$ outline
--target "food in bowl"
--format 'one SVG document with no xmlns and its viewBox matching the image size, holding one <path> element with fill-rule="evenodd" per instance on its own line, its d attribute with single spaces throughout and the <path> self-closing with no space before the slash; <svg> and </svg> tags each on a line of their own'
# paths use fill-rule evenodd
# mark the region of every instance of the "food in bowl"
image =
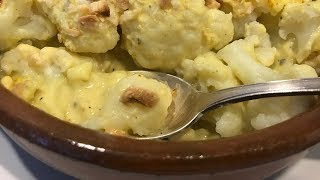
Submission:
<svg viewBox="0 0 320 180">
<path fill-rule="evenodd" d="M 219 1 L 211 0 L 195 1 L 173 0 L 133 0 L 105 1 L 31 0 L 13 1 L 3 0 L 0 9 L 0 19 L 10 18 L 15 26 L 0 27 L 0 46 L 1 84 L 16 95 L 38 108 L 61 119 L 84 127 L 117 135 L 131 135 L 148 136 L 160 130 L 169 119 L 174 103 L 175 90 L 169 88 L 165 83 L 129 72 L 133 70 L 149 69 L 172 73 L 190 82 L 197 90 L 210 92 L 239 85 L 286 79 L 317 77 L 319 70 L 319 55 L 320 1 L 243 1 L 233 0 Z M 169 138 L 171 140 L 200 140 L 238 135 L 249 131 L 262 129 L 284 121 L 310 108 L 314 102 L 314 97 L 282 97 L 256 100 L 235 104 L 205 113 L 196 124 L 182 132 Z M 20 7 L 23 2 L 30 11 L 14 11 L 15 7 Z M 47 23 L 32 22 L 35 17 Z M 15 32 L 23 34 L 13 39 Z M 40 36 L 43 32 L 47 36 Z M 53 6 L 54 1 L 58 6 Z"/>
<path fill-rule="evenodd" d="M 66 47 L 72 51 L 75 52 L 104 53 L 114 48 L 119 40 L 119 35 L 117 31 L 117 27 L 119 23 L 119 19 L 125 7 L 121 6 L 120 2 L 116 0 L 100 1 L 96 1 L 92 2 L 87 0 L 83 1 L 57 0 L 54 1 L 50 0 L 37 0 L 37 4 L 46 14 L 59 31 L 57 36 L 60 42 L 63 42 Z"/>
<path fill-rule="evenodd" d="M 1 31 L 0 40 L 0 51 L 5 51 L 15 47 L 20 41 L 29 39 L 36 40 L 47 40 L 54 36 L 57 32 L 55 27 L 49 19 L 45 16 L 37 9 L 33 8 L 35 6 L 35 2 L 32 0 L 25 0 L 21 1 L 13 0 L 15 1 L 4 0 L 0 0 L 0 33 Z"/>
</svg>

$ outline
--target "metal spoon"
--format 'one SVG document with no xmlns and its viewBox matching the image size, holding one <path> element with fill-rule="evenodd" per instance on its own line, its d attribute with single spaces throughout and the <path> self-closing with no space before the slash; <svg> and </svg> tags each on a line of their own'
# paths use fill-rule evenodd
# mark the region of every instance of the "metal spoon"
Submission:
<svg viewBox="0 0 320 180">
<path fill-rule="evenodd" d="M 174 110 L 168 121 L 166 128 L 159 133 L 151 136 L 135 137 L 133 138 L 146 140 L 164 138 L 180 132 L 194 122 L 198 115 L 208 110 L 218 108 L 227 104 L 240 102 L 249 100 L 269 97 L 307 95 L 316 95 L 320 94 L 320 78 L 314 78 L 291 80 L 274 81 L 265 83 L 260 83 L 249 85 L 245 85 L 221 90 L 210 93 L 205 93 L 195 90 L 189 83 L 178 77 L 168 74 L 156 72 L 142 71 L 132 71 L 136 74 L 140 74 L 148 78 L 151 78 L 166 83 L 171 89 L 175 89 L 177 91 L 177 95 L 174 100 L 175 105 Z"/>
</svg>

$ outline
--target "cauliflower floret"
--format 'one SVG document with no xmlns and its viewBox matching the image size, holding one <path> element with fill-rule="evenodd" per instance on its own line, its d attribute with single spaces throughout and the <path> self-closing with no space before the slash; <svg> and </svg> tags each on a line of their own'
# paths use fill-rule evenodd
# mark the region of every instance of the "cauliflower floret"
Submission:
<svg viewBox="0 0 320 180">
<path fill-rule="evenodd" d="M 206 92 L 211 92 L 216 90 L 220 90 L 226 88 L 234 87 L 239 85 L 238 81 L 229 67 L 223 64 L 223 63 L 217 56 L 214 52 L 209 52 L 199 56 L 193 60 L 184 59 L 181 64 L 177 69 L 176 67 L 176 72 L 186 80 L 191 83 L 195 85 L 195 87 L 199 87 L 201 91 Z"/>
<path fill-rule="evenodd" d="M 313 105 L 314 99 L 311 97 L 282 97 L 280 98 L 273 98 L 257 100 L 249 101 L 247 104 L 247 111 L 246 115 L 248 119 L 251 119 L 252 126 L 256 129 L 261 129 L 277 124 L 286 120 L 296 115 L 305 111 Z M 304 64 L 299 65 L 297 64 L 293 64 L 292 61 L 282 60 L 282 62 L 273 69 L 278 72 L 279 72 L 287 78 L 289 79 L 312 78 L 317 77 L 315 69 L 308 65 Z"/>
<path fill-rule="evenodd" d="M 1 59 L 1 69 L 7 74 L 6 78 L 10 77 L 12 82 L 10 86 L 4 86 L 18 96 L 37 107 L 59 118 L 64 119 L 68 104 L 71 101 L 72 97 L 71 89 L 67 86 L 68 82 L 67 78 L 61 75 L 62 73 L 67 71 L 67 69 L 81 62 L 76 55 L 72 55 L 68 53 L 63 49 L 53 48 L 49 48 L 39 49 L 29 45 L 21 44 L 15 48 L 5 53 Z"/>
<path fill-rule="evenodd" d="M 253 12 L 255 8 L 252 0 L 223 0 L 222 3 L 223 8 L 227 8 L 225 9 L 232 11 L 233 17 L 237 18 L 240 17 L 247 16 L 249 14 L 253 13 Z M 224 6 L 229 5 L 226 7 Z"/>
<path fill-rule="evenodd" d="M 246 107 L 247 112 L 245 117 L 251 120 L 251 124 L 253 128 L 257 130 L 269 127 L 282 122 L 296 115 L 305 111 L 312 106 L 313 99 L 309 97 L 282 97 L 278 98 L 273 98 L 249 101 Z"/>
<path fill-rule="evenodd" d="M 34 0 L 2 0 L 0 3 L 0 51 L 3 51 L 13 47 L 21 40 L 29 39 L 46 40 L 52 37 L 56 34 L 56 30 L 53 24 L 47 19 L 38 12 L 35 8 L 35 4 Z"/>
<path fill-rule="evenodd" d="M 119 18 L 123 10 L 123 1 L 109 0 L 101 0 L 97 1 L 83 0 L 82 1 L 76 0 L 37 0 L 40 4 L 43 10 L 49 17 L 52 22 L 58 27 L 59 33 L 58 35 L 59 41 L 63 42 L 67 48 L 74 52 L 80 52 L 103 53 L 114 48 L 119 40 L 119 35 L 117 31 L 117 27 L 119 22 Z"/>
<path fill-rule="evenodd" d="M 62 48 L 54 48 L 48 47 L 41 49 L 25 44 L 20 44 L 15 48 L 5 53 L 1 59 L 0 66 L 7 76 L 11 77 L 12 81 L 11 85 L 6 87 L 28 102 L 32 102 L 34 98 L 40 94 L 48 92 L 53 92 L 57 93 L 61 86 L 65 86 L 67 82 L 67 78 L 61 76 L 61 74 L 68 74 L 71 79 L 79 79 L 83 80 L 88 79 L 93 68 L 96 70 L 99 69 L 99 65 L 93 62 L 93 59 L 87 57 L 75 55 L 68 52 Z M 56 112 L 54 105 L 47 112 Z M 40 89 L 45 86 L 50 88 Z M 53 99 L 48 99 L 49 104 Z M 49 91 L 50 89 L 54 89 L 55 86 L 56 90 Z M 63 93 L 63 87 L 60 92 Z M 46 82 L 53 82 L 51 83 L 44 83 Z M 70 96 L 64 96 L 67 98 Z M 42 100 L 43 103 L 46 100 Z M 53 94 L 52 97 L 54 99 Z"/>
<path fill-rule="evenodd" d="M 86 126 L 93 129 L 100 129 L 102 128 L 107 132 L 111 133 L 116 130 L 127 132 L 131 130 L 134 134 L 142 135 L 152 135 L 161 132 L 165 127 L 168 114 L 168 109 L 172 102 L 172 93 L 170 88 L 166 85 L 153 79 L 149 79 L 140 75 L 135 74 L 120 80 L 109 92 L 105 100 L 104 111 L 103 109 L 104 114 L 100 117 L 94 118 L 87 122 Z"/>
<path fill-rule="evenodd" d="M 228 65 L 232 70 L 237 77 L 245 84 L 249 84 L 262 82 L 281 79 L 285 79 L 283 75 L 265 66 L 265 64 L 271 64 L 275 61 L 276 53 L 276 49 L 271 47 L 269 36 L 266 32 L 266 30 L 263 25 L 256 22 L 251 22 L 246 28 L 246 39 L 243 39 L 235 41 L 219 51 L 218 54 Z"/>
<path fill-rule="evenodd" d="M 177 66 L 184 58 L 192 59 L 196 56 L 214 49 L 218 50 L 227 44 L 232 40 L 234 31 L 232 21 L 232 16 L 214 8 L 213 9 L 206 6 L 204 1 L 165 0 L 150 0 L 146 1 L 140 0 L 130 0 L 131 5 L 128 11 L 123 14 L 121 18 L 121 24 L 123 36 L 123 45 L 133 57 L 136 62 L 144 68 L 153 69 L 171 70 Z"/>
<path fill-rule="evenodd" d="M 307 1 L 305 0 L 255 0 L 255 5 L 259 10 L 260 11 L 264 13 L 270 13 L 271 15 L 275 15 L 280 12 L 284 7 L 286 4 L 291 3 L 301 3 Z"/>
<path fill-rule="evenodd" d="M 99 63 L 94 61 L 92 58 L 81 56 L 67 52 L 64 48 L 58 48 L 46 47 L 41 50 L 35 47 L 25 44 L 20 44 L 15 48 L 5 53 L 0 62 L 1 64 L 1 69 L 7 74 L 12 74 L 16 72 L 28 75 L 31 74 L 42 74 L 50 76 L 55 76 L 67 72 L 67 70 L 77 65 L 81 62 L 85 62 L 88 61 L 95 65 L 95 69 L 98 69 Z"/>
<path fill-rule="evenodd" d="M 294 42 L 294 38 L 289 38 L 286 40 L 282 39 L 279 35 L 279 27 L 278 25 L 281 19 L 281 14 L 276 15 L 278 16 L 273 16 L 269 14 L 264 14 L 259 17 L 259 22 L 263 24 L 265 26 L 270 37 L 271 43 L 277 50 L 277 53 L 276 58 L 278 62 L 276 60 L 275 65 L 276 65 L 282 62 L 285 60 L 295 61 L 295 54 L 293 50 Z"/>
<path fill-rule="evenodd" d="M 320 1 L 311 1 L 313 2 L 297 3 L 293 3 L 286 5 L 281 15 L 282 18 L 279 24 L 280 27 L 279 34 L 283 39 L 287 39 L 290 34 L 293 34 L 296 38 L 294 46 L 294 50 L 296 53 L 296 59 L 299 64 L 306 59 L 312 52 L 319 51 L 320 49 Z"/>
<path fill-rule="evenodd" d="M 317 77 L 315 70 L 311 67 L 307 65 L 299 65 L 284 61 L 274 69 L 268 67 L 264 62 L 270 61 L 275 62 L 276 54 L 272 53 L 273 49 L 270 44 L 270 41 L 267 34 L 263 28 L 264 26 L 255 22 L 248 25 L 246 29 L 246 39 L 235 41 L 218 52 L 218 54 L 228 65 L 242 83 L 247 84 L 263 82 L 275 80 L 313 77 Z M 251 125 L 256 129 L 261 129 L 281 122 L 291 117 L 308 109 L 313 102 L 311 97 L 284 97 L 280 99 L 273 98 L 250 101 L 247 103 L 245 117 L 251 121 Z M 266 55 L 261 56 L 259 48 L 263 47 Z M 268 54 L 273 54 L 272 57 Z"/>
<path fill-rule="evenodd" d="M 237 39 L 243 38 L 245 33 L 245 28 L 246 24 L 248 24 L 257 20 L 258 16 L 259 16 L 258 13 L 254 12 L 251 13 L 244 16 L 238 17 L 233 17 L 233 21 L 235 33 L 234 37 L 235 41 Z"/>
<path fill-rule="evenodd" d="M 222 137 L 230 137 L 234 136 L 239 135 L 247 130 L 248 125 L 248 121 L 243 117 L 244 110 L 244 106 L 243 103 L 237 103 L 239 104 L 234 104 L 226 106 L 225 106 L 221 108 L 206 112 L 203 116 L 199 121 L 203 121 L 204 120 L 209 122 L 215 125 L 215 131 Z"/>
<path fill-rule="evenodd" d="M 312 66 L 305 64 L 295 64 L 291 61 L 282 60 L 281 64 L 278 65 L 273 68 L 274 70 L 279 72 L 283 75 L 289 79 L 295 79 L 308 78 L 312 78 L 317 77 L 317 75 L 316 71 Z"/>
<path fill-rule="evenodd" d="M 314 104 L 314 99 L 311 97 L 282 97 L 280 98 L 273 98 L 249 101 L 247 104 L 247 110 L 246 117 L 251 120 L 251 125 L 256 129 L 261 129 L 277 124 L 286 120 L 296 115 L 305 111 Z M 289 79 L 310 78 L 317 77 L 316 71 L 311 66 L 303 64 L 302 65 L 294 64 L 290 61 L 284 61 L 273 70 L 280 72 L 283 75 Z"/>
<path fill-rule="evenodd" d="M 300 3 L 304 2 L 306 0 L 223 0 L 222 3 L 231 6 L 234 17 L 241 17 L 250 14 L 255 11 L 265 13 L 270 13 L 271 15 L 275 15 L 281 11 L 286 4 L 295 2 Z"/>
<path fill-rule="evenodd" d="M 185 79 L 201 89 L 201 91 L 206 92 L 212 92 L 216 90 L 219 90 L 232 87 L 240 85 L 238 81 L 229 67 L 224 64 L 217 56 L 214 52 L 209 52 L 204 54 L 197 57 L 194 61 L 185 59 L 187 60 L 182 61 L 181 66 L 175 70 Z M 242 133 L 242 131 L 246 125 L 245 124 L 242 117 L 242 103 L 239 103 L 221 108 L 218 110 L 214 110 L 207 113 L 203 116 L 205 117 L 199 121 L 206 120 L 215 125 L 216 132 L 220 134 L 223 137 L 228 137 L 237 135 Z"/>
<path fill-rule="evenodd" d="M 255 48 L 256 59 L 261 63 L 266 66 L 270 66 L 274 63 L 274 59 L 275 59 L 277 53 L 277 49 L 272 47 L 271 46 L 270 37 L 266 30 L 266 28 L 261 24 L 257 22 L 253 22 L 245 26 L 245 37 L 256 36 L 252 39 L 255 39 L 257 36 L 259 40 L 259 43 Z"/>
</svg>

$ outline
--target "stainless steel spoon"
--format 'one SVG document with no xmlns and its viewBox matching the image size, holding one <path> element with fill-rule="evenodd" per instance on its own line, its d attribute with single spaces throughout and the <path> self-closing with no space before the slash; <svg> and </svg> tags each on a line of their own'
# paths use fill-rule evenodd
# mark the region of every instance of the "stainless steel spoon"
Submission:
<svg viewBox="0 0 320 180">
<path fill-rule="evenodd" d="M 187 127 L 195 121 L 198 115 L 210 109 L 215 109 L 227 104 L 240 102 L 248 100 L 270 97 L 306 95 L 316 95 L 320 94 L 320 78 L 315 78 L 292 80 L 285 80 L 254 84 L 250 85 L 245 85 L 221 90 L 210 93 L 204 93 L 196 90 L 188 83 L 182 79 L 172 75 L 158 72 L 140 71 L 133 71 L 133 73 L 144 75 L 145 77 L 150 78 L 167 83 L 170 88 L 177 90 L 177 95 L 174 100 L 175 106 L 174 111 L 171 116 L 165 129 L 164 129 L 159 133 L 151 136 L 141 137 L 135 137 L 133 138 L 144 140 L 156 139 L 168 137 L 181 131 Z"/>
</svg>

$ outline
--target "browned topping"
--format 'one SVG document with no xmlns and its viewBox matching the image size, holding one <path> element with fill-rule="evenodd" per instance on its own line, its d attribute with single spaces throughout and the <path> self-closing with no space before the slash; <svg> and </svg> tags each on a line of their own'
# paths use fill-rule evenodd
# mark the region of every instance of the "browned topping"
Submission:
<svg viewBox="0 0 320 180">
<path fill-rule="evenodd" d="M 102 15 L 100 16 L 109 17 L 110 15 L 110 9 L 106 1 L 96 1 L 98 2 L 94 2 L 90 4 L 90 10 L 91 14 Z"/>
<path fill-rule="evenodd" d="M 220 3 L 215 0 L 205 0 L 205 6 L 206 6 L 211 9 L 216 9 L 220 8 L 221 4 L 220 6 Z"/>
<path fill-rule="evenodd" d="M 79 14 L 84 15 L 90 15 L 91 13 L 91 11 L 87 5 L 80 5 L 78 10 Z"/>
<path fill-rule="evenodd" d="M 159 1 L 160 4 L 159 3 L 161 10 L 162 8 L 163 10 L 172 8 L 172 5 L 171 0 L 160 0 L 160 3 Z"/>
<path fill-rule="evenodd" d="M 2 3 L 2 0 L 0 0 L 0 7 Z"/>
<path fill-rule="evenodd" d="M 147 107 L 151 107 L 150 108 L 154 107 L 159 100 L 159 98 L 156 93 L 153 92 L 149 90 L 142 88 L 131 86 L 125 90 L 120 99 L 121 102 L 125 104 L 130 103 L 137 102 Z"/>
<path fill-rule="evenodd" d="M 79 18 L 79 23 L 83 26 L 89 28 L 94 26 L 96 22 L 98 22 L 99 19 L 98 19 L 96 15 L 85 15 L 87 16 L 83 16 Z"/>
<path fill-rule="evenodd" d="M 118 0 L 117 2 L 117 6 L 120 7 L 118 8 L 124 11 L 130 8 L 129 7 L 130 4 L 128 0 Z"/>
</svg>

